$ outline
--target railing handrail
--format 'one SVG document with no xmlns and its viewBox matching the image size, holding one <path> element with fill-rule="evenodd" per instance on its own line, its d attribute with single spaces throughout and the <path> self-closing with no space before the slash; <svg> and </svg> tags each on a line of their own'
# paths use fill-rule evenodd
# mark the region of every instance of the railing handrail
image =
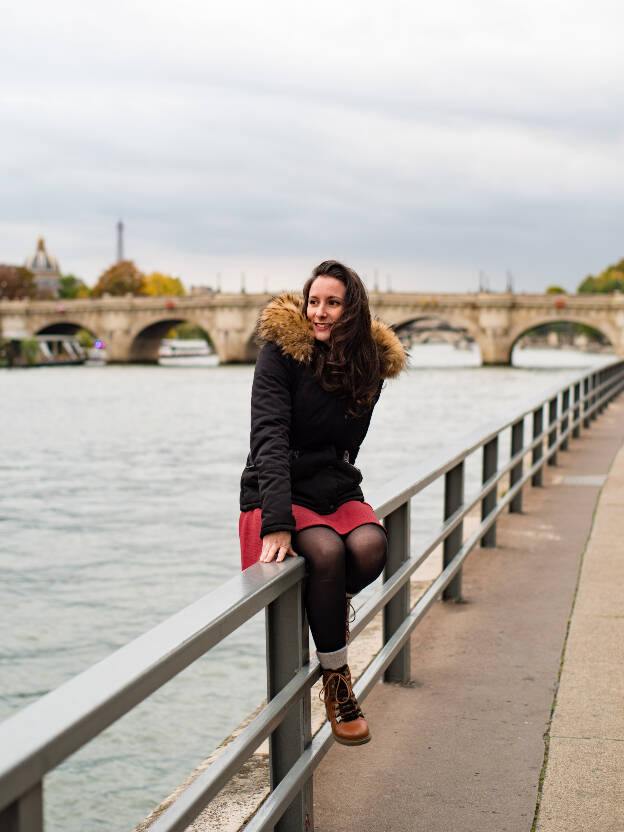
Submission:
<svg viewBox="0 0 624 832">
<path fill-rule="evenodd" d="M 20 711 L 0 724 L 0 809 L 29 788 L 72 753 L 85 744 L 249 619 L 302 578 L 304 571 L 303 560 L 289 559 L 269 571 L 257 565 L 236 575 L 224 584 L 189 605 Z"/>
<path fill-rule="evenodd" d="M 289 559 L 268 570 L 259 563 L 241 573 L 0 724 L 0 812 L 42 780 L 43 776 L 245 622 L 301 581 L 305 571 L 302 559 Z M 419 554 L 406 560 L 362 608 L 353 637 L 402 589 L 420 563 L 461 524 L 464 517 L 517 463 L 561 426 L 561 435 L 514 485 L 464 545 L 465 552 L 434 583 L 419 605 L 416 619 L 412 613 L 407 635 L 439 593 L 452 579 L 466 555 L 533 474 L 555 454 L 575 428 L 602 406 L 601 392 L 607 396 L 614 384 L 609 371 L 624 368 L 622 359 L 569 378 L 535 399 L 528 408 L 486 425 L 431 456 L 404 475 L 394 478 L 375 493 L 371 501 L 380 519 L 388 516 L 429 484 L 458 466 L 470 455 L 575 385 L 581 392 L 580 398 L 568 402 L 567 407 L 487 481 L 476 496 L 461 504 Z M 177 809 L 189 820 L 206 795 L 221 787 L 264 738 L 273 731 L 287 709 L 316 681 L 320 672 L 316 661 L 304 666 L 228 748 L 216 764 L 186 792 Z M 377 679 L 394 654 L 374 664 Z M 315 746 L 326 750 L 331 739 L 329 735 Z M 373 685 L 372 676 L 368 671 L 360 684 Z M 624 372 L 620 372 L 618 390 L 624 387 Z M 584 390 L 589 379 L 594 383 L 589 391 Z M 599 375 L 605 377 L 601 383 L 595 383 Z M 162 820 L 163 829 L 173 828 Z M 155 821 L 155 832 L 162 823 Z"/>
<path fill-rule="evenodd" d="M 458 439 L 436 452 L 428 456 L 421 462 L 381 486 L 370 501 L 377 515 L 384 517 L 405 500 L 413 496 L 450 470 L 504 430 L 533 413 L 535 409 L 545 405 L 556 395 L 566 388 L 583 381 L 602 369 L 618 365 L 620 360 L 603 365 L 599 369 L 584 373 L 580 376 L 570 375 L 565 382 L 549 389 L 534 400 L 531 405 L 520 411 L 511 411 L 500 420 L 489 422 Z"/>
</svg>

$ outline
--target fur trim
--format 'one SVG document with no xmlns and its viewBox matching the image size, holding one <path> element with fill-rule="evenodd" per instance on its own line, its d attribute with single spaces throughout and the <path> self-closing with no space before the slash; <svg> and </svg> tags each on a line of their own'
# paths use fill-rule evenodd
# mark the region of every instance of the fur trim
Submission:
<svg viewBox="0 0 624 832">
<path fill-rule="evenodd" d="M 376 319 L 371 319 L 372 334 L 378 348 L 382 378 L 396 378 L 406 366 L 407 358 L 405 350 L 395 332 L 388 326 L 382 322 Z"/>
<path fill-rule="evenodd" d="M 294 294 L 286 293 L 272 299 L 262 311 L 258 323 L 257 329 L 259 338 L 263 341 L 270 341 L 275 343 L 279 346 L 283 353 L 302 363 L 311 363 L 314 344 L 314 334 L 312 325 L 303 312 L 303 298 Z"/>
<path fill-rule="evenodd" d="M 303 312 L 303 297 L 290 293 L 286 293 L 272 299 L 262 311 L 258 323 L 257 331 L 260 340 L 275 342 L 285 354 L 300 362 L 308 364 L 311 360 L 314 346 L 314 333 L 312 325 Z M 371 319 L 372 334 L 377 346 L 379 353 L 382 378 L 394 378 L 406 367 L 406 353 L 400 341 L 392 329 L 377 319 Z"/>
</svg>

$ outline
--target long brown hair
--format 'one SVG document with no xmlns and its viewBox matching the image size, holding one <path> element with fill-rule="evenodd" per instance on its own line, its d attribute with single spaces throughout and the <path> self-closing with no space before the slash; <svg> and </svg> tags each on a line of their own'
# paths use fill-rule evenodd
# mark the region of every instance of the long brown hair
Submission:
<svg viewBox="0 0 624 832">
<path fill-rule="evenodd" d="M 352 417 L 362 416 L 372 408 L 378 395 L 381 381 L 380 362 L 377 347 L 371 332 L 371 317 L 367 293 L 361 280 L 355 271 L 334 260 L 321 262 L 313 271 L 303 288 L 304 312 L 307 316 L 308 301 L 311 287 L 315 279 L 320 276 L 328 276 L 340 280 L 346 287 L 342 316 L 333 324 L 331 339 L 327 345 L 316 342 L 313 357 L 314 376 L 325 390 L 337 393 L 347 401 L 347 414 Z"/>
</svg>

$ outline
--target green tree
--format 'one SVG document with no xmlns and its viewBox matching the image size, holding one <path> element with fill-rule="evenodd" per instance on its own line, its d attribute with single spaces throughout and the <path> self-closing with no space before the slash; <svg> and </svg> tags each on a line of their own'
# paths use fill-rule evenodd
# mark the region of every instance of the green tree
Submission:
<svg viewBox="0 0 624 832">
<path fill-rule="evenodd" d="M 546 294 L 567 294 L 566 290 L 562 287 L 557 285 L 550 285 L 546 290 Z"/>
<path fill-rule="evenodd" d="M 60 298 L 67 299 L 73 299 L 90 296 L 90 290 L 82 280 L 71 274 L 62 276 L 59 280 L 58 293 Z"/>
<path fill-rule="evenodd" d="M 210 346 L 214 346 L 210 336 L 200 327 L 188 322 L 184 322 L 169 330 L 165 337 L 168 339 L 193 340 L 205 340 Z"/>
<path fill-rule="evenodd" d="M 180 279 L 178 278 L 156 272 L 145 276 L 143 280 L 143 294 L 151 296 L 178 296 L 187 294 Z"/>
<path fill-rule="evenodd" d="M 5 265 L 0 265 L 0 298 L 9 299 L 16 299 L 35 298 L 37 295 L 37 286 L 33 273 L 24 267 Z"/>
<path fill-rule="evenodd" d="M 93 347 L 95 342 L 95 337 L 86 329 L 82 328 L 76 332 L 76 337 L 80 344 L 84 349 L 89 349 Z"/>
<path fill-rule="evenodd" d="M 105 293 L 115 296 L 122 296 L 129 293 L 133 295 L 143 295 L 143 275 L 132 261 L 120 261 L 108 269 L 101 275 L 92 291 L 92 297 L 100 297 Z"/>
<path fill-rule="evenodd" d="M 25 359 L 29 365 L 34 365 L 39 354 L 39 342 L 37 338 L 32 337 L 30 338 L 22 339 L 20 343 L 20 350 L 21 354 Z"/>
<path fill-rule="evenodd" d="M 600 274 L 596 277 L 591 275 L 588 276 L 582 281 L 577 290 L 578 293 L 608 293 L 616 291 L 624 292 L 624 258 L 617 263 L 609 266 Z"/>
</svg>

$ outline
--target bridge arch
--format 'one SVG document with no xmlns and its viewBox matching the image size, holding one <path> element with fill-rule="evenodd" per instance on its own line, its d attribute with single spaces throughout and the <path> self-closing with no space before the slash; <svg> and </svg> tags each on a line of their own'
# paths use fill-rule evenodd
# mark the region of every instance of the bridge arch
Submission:
<svg viewBox="0 0 624 832">
<path fill-rule="evenodd" d="M 171 329 L 183 323 L 188 323 L 201 329 L 208 337 L 209 343 L 214 347 L 214 339 L 206 326 L 205 321 L 196 319 L 192 315 L 178 314 L 165 317 L 160 315 L 149 323 L 142 321 L 140 325 L 130 332 L 128 338 L 128 360 L 133 363 L 158 363 L 159 357 L 159 351 L 162 341 Z"/>
<path fill-rule="evenodd" d="M 244 363 L 255 363 L 257 359 L 260 348 L 257 338 L 255 329 L 248 338 L 245 344 L 244 351 Z"/>
<path fill-rule="evenodd" d="M 467 337 L 476 343 L 479 348 L 482 357 L 483 355 L 483 348 L 482 343 L 483 332 L 476 323 L 469 318 L 457 314 L 453 312 L 449 314 L 444 309 L 436 310 L 432 310 L 425 313 L 421 311 L 392 325 L 392 327 L 400 338 L 401 332 L 412 325 L 430 322 L 433 324 L 437 322 L 447 324 L 449 330 L 465 333 Z M 439 327 L 432 326 L 431 329 L 433 331 Z"/>
<path fill-rule="evenodd" d="M 94 332 L 92 326 L 77 321 L 64 319 L 62 320 L 54 320 L 36 328 L 34 335 L 57 334 L 75 335 L 79 330 L 85 330 L 95 337 L 98 337 L 98 333 Z"/>
<path fill-rule="evenodd" d="M 547 314 L 533 318 L 515 326 L 510 330 L 508 342 L 510 358 L 515 346 L 525 333 L 542 326 L 565 323 L 575 323 L 584 325 L 598 332 L 606 338 L 615 351 L 617 350 L 619 332 L 610 322 L 602 318 L 598 322 L 590 316 L 576 314 L 570 310 L 570 314 L 560 315 Z"/>
</svg>

